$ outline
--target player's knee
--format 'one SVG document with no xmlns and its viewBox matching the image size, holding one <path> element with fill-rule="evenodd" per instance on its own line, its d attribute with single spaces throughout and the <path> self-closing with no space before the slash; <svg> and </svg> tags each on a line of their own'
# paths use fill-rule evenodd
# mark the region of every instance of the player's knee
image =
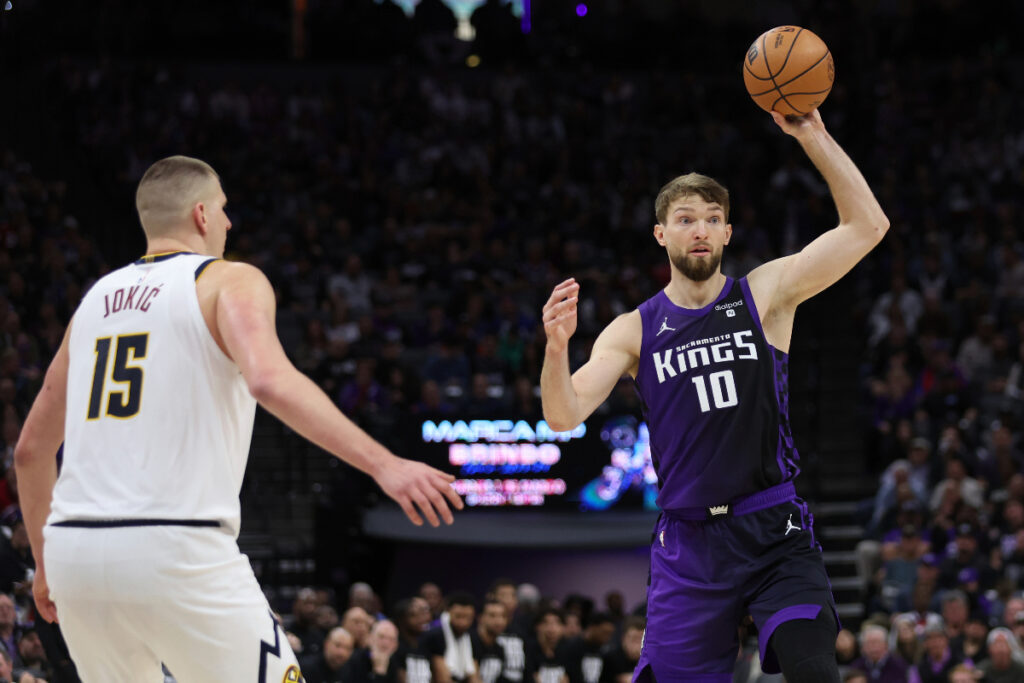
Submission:
<svg viewBox="0 0 1024 683">
<path fill-rule="evenodd" d="M 792 670 L 788 672 L 784 669 L 783 673 L 787 683 L 840 683 L 840 678 L 838 669 L 834 655 L 819 654 L 807 658 L 794 664 Z"/>
<path fill-rule="evenodd" d="M 772 637 L 771 644 L 787 683 L 839 683 L 839 674 L 835 656 L 835 644 L 837 625 L 831 609 L 824 606 L 815 620 L 803 619 L 790 620 L 779 625 Z"/>
</svg>

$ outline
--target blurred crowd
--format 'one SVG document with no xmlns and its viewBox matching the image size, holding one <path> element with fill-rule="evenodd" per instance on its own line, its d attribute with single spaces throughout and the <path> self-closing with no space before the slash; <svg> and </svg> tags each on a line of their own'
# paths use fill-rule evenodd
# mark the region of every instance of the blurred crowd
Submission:
<svg viewBox="0 0 1024 683">
<path fill-rule="evenodd" d="M 576 63 L 527 68 L 485 56 L 483 71 L 441 56 L 426 67 L 364 54 L 366 65 L 300 70 L 93 59 L 49 59 L 37 84 L 47 97 L 37 111 L 62 158 L 38 159 L 12 141 L 0 147 L 0 584 L 30 624 L 31 558 L 17 517 L 17 485 L 10 457 L 30 403 L 76 304 L 93 280 L 137 254 L 125 254 L 125 243 L 143 245 L 132 211 L 133 189 L 147 165 L 168 154 L 189 154 L 210 162 L 221 173 L 233 224 L 227 256 L 262 267 L 274 284 L 279 300 L 279 334 L 294 363 L 319 383 L 342 409 L 386 442 L 401 415 L 537 415 L 543 333 L 538 312 L 555 282 L 574 276 L 582 285 L 574 365 L 586 359 L 597 331 L 668 281 L 667 262 L 651 236 L 654 196 L 664 182 L 690 169 L 721 179 L 732 191 L 735 234 L 722 267 L 730 275 L 741 275 L 773 256 L 794 251 L 837 221 L 826 188 L 792 141 L 749 101 L 736 74 L 726 68 L 633 70 Z M 844 12 L 804 17 L 837 54 L 838 84 L 821 111 L 828 128 L 865 172 L 893 224 L 887 239 L 851 276 L 853 299 L 841 307 L 862 324 L 866 471 L 880 475 L 878 495 L 860 506 L 867 539 L 857 548 L 869 616 L 861 632 L 840 634 L 839 661 L 880 680 L 1024 680 L 1024 242 L 1019 229 L 1024 180 L 1022 56 L 997 37 L 943 55 L 916 53 L 915 28 L 931 9 L 914 3 L 847 3 Z M 304 613 L 284 616 L 306 657 L 327 653 L 335 620 L 345 627 L 349 665 L 369 677 L 396 675 L 394 647 L 420 648 L 408 613 L 423 610 L 415 599 L 387 623 L 376 605 L 358 605 L 373 625 L 345 626 L 344 621 Z M 472 656 L 511 632 L 524 641 L 525 663 L 517 671 L 548 671 L 553 639 L 507 601 L 471 601 L 476 619 L 467 651 L 454 614 L 432 644 L 455 648 L 445 667 L 467 677 L 470 661 L 512 683 L 522 679 Z M 601 676 L 579 678 L 575 658 L 563 675 L 589 683 L 622 674 L 607 662 L 632 656 L 631 619 L 603 611 L 542 615 L 577 651 L 589 652 L 600 632 Z M 634 393 L 623 381 L 605 408 L 618 413 L 640 412 Z M 401 21 L 387 5 L 362 4 L 374 32 Z M 975 21 L 968 3 L 942 2 L 947 29 Z M 9 641 L 0 597 L 0 637 L 14 665 L 33 669 L 19 642 Z M 870 40 L 851 41 L 841 28 L 850 23 L 883 26 Z M 467 605 L 430 603 L 430 621 Z M 753 36 L 764 27 L 733 27 Z"/>
<path fill-rule="evenodd" d="M 589 596 L 569 595 L 562 602 L 542 596 L 535 586 L 498 578 L 483 597 L 459 590 L 443 594 L 437 583 L 425 582 L 416 595 L 401 599 L 383 611 L 380 598 L 367 583 L 355 583 L 349 588 L 347 603 L 341 603 L 328 591 L 306 587 L 298 592 L 291 612 L 281 615 L 282 626 L 299 658 L 307 683 L 365 683 L 372 680 L 396 683 L 514 683 L 536 681 L 542 683 L 628 683 L 639 657 L 645 618 L 625 612 L 621 593 L 609 592 L 600 606 Z"/>
</svg>

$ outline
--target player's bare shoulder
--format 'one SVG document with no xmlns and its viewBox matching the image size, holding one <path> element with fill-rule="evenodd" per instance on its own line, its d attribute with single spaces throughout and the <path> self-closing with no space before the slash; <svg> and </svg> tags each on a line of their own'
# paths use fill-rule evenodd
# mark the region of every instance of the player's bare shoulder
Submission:
<svg viewBox="0 0 1024 683">
<path fill-rule="evenodd" d="M 228 310 L 251 306 L 272 311 L 275 306 L 275 297 L 273 288 L 267 277 L 258 267 L 242 262 L 234 262 L 217 259 L 206 266 L 196 281 L 196 294 L 205 321 L 214 339 L 224 352 L 230 357 L 218 324 L 218 318 Z"/>
<path fill-rule="evenodd" d="M 236 296 L 259 298 L 273 297 L 273 288 L 265 274 L 258 268 L 247 263 L 227 261 L 218 258 L 205 267 L 196 283 L 198 297 L 205 313 L 208 306 L 214 309 L 225 293 Z"/>
<path fill-rule="evenodd" d="M 785 305 L 780 287 L 785 270 L 791 263 L 793 255 L 778 258 L 767 262 L 752 270 L 747 276 L 747 282 L 755 303 L 762 319 L 772 314 Z"/>
</svg>

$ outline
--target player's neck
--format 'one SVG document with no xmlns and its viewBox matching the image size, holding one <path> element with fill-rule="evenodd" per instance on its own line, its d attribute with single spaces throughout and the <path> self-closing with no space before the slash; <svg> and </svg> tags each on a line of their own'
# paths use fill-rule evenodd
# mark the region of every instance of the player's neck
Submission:
<svg viewBox="0 0 1024 683">
<path fill-rule="evenodd" d="M 700 309 L 713 302 L 720 294 L 726 282 L 726 276 L 719 271 L 706 280 L 702 281 L 694 281 L 673 269 L 672 279 L 664 291 L 672 303 L 683 308 L 694 309 Z"/>
<path fill-rule="evenodd" d="M 157 237 L 148 241 L 147 246 L 146 255 L 151 255 L 175 252 L 187 252 L 202 253 L 202 246 L 193 244 L 186 240 L 170 237 Z"/>
</svg>

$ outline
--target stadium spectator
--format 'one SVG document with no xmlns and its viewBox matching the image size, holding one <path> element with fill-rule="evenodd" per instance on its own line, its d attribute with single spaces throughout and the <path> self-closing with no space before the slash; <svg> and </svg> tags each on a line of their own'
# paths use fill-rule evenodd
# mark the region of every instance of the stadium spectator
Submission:
<svg viewBox="0 0 1024 683">
<path fill-rule="evenodd" d="M 639 659 L 644 635 L 645 621 L 642 617 L 632 617 L 625 617 L 622 627 L 622 634 L 618 644 L 607 653 L 604 658 L 601 675 L 601 683 L 629 683 L 632 679 L 632 674 Z"/>
<path fill-rule="evenodd" d="M 870 680 L 882 683 L 906 683 L 908 666 L 899 655 L 889 652 L 888 631 L 882 626 L 868 625 L 863 628 L 860 635 L 860 641 L 861 657 L 852 662 L 851 668 L 866 672 Z"/>
<path fill-rule="evenodd" d="M 398 630 L 392 622 L 386 619 L 374 622 L 370 630 L 367 647 L 355 650 L 343 668 L 340 679 L 345 683 L 398 683 L 398 662 L 393 656 L 398 646 Z"/>
<path fill-rule="evenodd" d="M 604 612 L 594 612 L 587 619 L 586 626 L 581 634 L 573 638 L 566 637 L 563 647 L 563 655 L 570 683 L 599 683 L 602 673 L 604 655 L 615 634 L 615 625 L 611 616 Z"/>
<path fill-rule="evenodd" d="M 1024 664 L 1021 660 L 1023 654 L 1021 646 L 1013 634 L 1007 629 L 1001 627 L 992 630 L 988 635 L 986 643 L 989 656 L 986 660 L 979 662 L 978 669 L 983 674 L 985 683 L 1010 683 L 1018 681 L 1024 681 Z"/>
<path fill-rule="evenodd" d="M 463 591 L 456 591 L 445 597 L 446 609 L 440 616 L 440 624 L 426 631 L 420 639 L 420 646 L 430 660 L 433 680 L 439 683 L 464 683 L 468 681 L 478 683 L 478 674 L 473 655 L 472 641 L 470 633 L 476 614 L 475 601 L 472 595 Z"/>
<path fill-rule="evenodd" d="M 363 649 L 368 647 L 369 635 L 375 620 L 361 607 L 356 606 L 348 609 L 344 614 L 339 625 L 351 634 L 354 640 L 354 646 L 358 649 Z"/>
<path fill-rule="evenodd" d="M 948 683 L 950 672 L 961 660 L 952 652 L 947 634 L 942 624 L 934 624 L 926 628 L 924 636 L 924 653 L 917 667 L 918 676 L 921 683 Z"/>
<path fill-rule="evenodd" d="M 497 683 L 502 676 L 505 666 L 505 650 L 498 638 L 504 634 L 508 625 L 508 612 L 505 604 L 492 597 L 483 603 L 476 627 L 471 633 L 473 657 L 476 662 L 481 683 Z"/>
<path fill-rule="evenodd" d="M 551 607 L 541 609 L 535 618 L 535 629 L 536 641 L 533 658 L 537 683 L 569 683 L 567 662 L 565 661 L 562 647 L 565 627 L 565 621 L 564 616 L 560 610 Z"/>
<path fill-rule="evenodd" d="M 343 627 L 335 627 L 326 636 L 318 653 L 304 658 L 300 664 L 303 675 L 307 683 L 340 683 L 344 680 L 342 675 L 343 667 L 353 654 L 354 648 L 354 639 Z"/>
</svg>

